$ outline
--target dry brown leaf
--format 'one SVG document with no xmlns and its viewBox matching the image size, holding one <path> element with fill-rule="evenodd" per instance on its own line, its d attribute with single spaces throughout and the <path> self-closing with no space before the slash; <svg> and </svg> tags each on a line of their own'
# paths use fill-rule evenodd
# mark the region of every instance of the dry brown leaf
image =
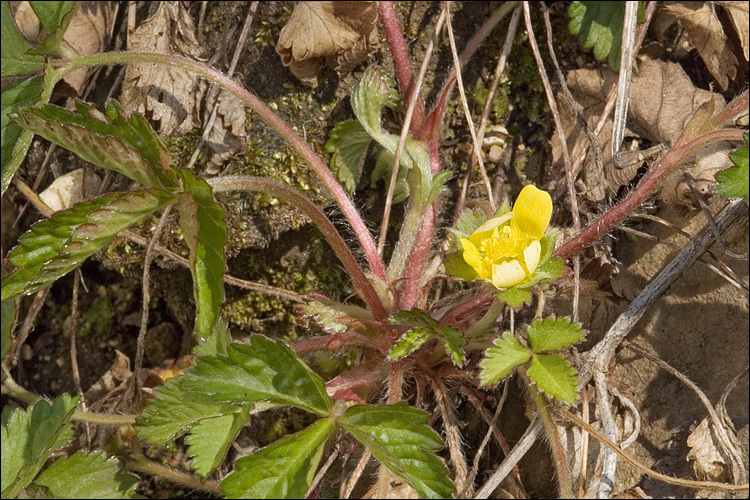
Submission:
<svg viewBox="0 0 750 500">
<path fill-rule="evenodd" d="M 733 54 L 722 27 L 711 2 L 665 2 L 662 7 L 668 14 L 674 16 L 687 31 L 695 48 L 703 60 L 706 66 L 722 89 L 727 89 L 730 79 L 736 78 L 738 61 Z"/>
<path fill-rule="evenodd" d="M 111 2 L 82 1 L 79 5 L 73 16 L 65 33 L 63 39 L 71 52 L 77 55 L 88 55 L 104 51 L 108 32 L 113 21 L 113 7 Z M 36 44 L 39 40 L 41 26 L 28 0 L 18 3 L 14 18 L 19 30 L 32 44 Z M 80 68 L 67 74 L 63 79 L 79 96 L 88 73 L 88 68 Z"/>
<path fill-rule="evenodd" d="M 687 438 L 687 445 L 691 448 L 687 455 L 687 460 L 695 460 L 693 466 L 697 476 L 703 480 L 722 481 L 728 478 L 729 465 L 729 460 L 717 438 L 712 427 L 709 418 L 705 418 Z"/>
<path fill-rule="evenodd" d="M 158 132 L 169 136 L 175 132 L 185 133 L 200 125 L 198 109 L 204 92 L 205 85 L 196 74 L 177 68 L 151 64 L 132 64 L 127 66 L 121 100 L 124 109 L 130 113 L 137 112 L 159 123 Z M 156 13 L 135 30 L 130 37 L 130 46 L 133 51 L 175 54 L 199 60 L 204 53 L 195 35 L 195 27 L 193 21 L 180 2 L 161 2 Z"/>
<path fill-rule="evenodd" d="M 725 9 L 731 19 L 741 43 L 745 60 L 748 61 L 749 54 L 748 43 L 749 33 L 750 29 L 749 24 L 749 14 L 750 4 L 746 1 L 724 1 L 718 3 Z"/>
<path fill-rule="evenodd" d="M 80 201 L 86 199 L 90 199 L 97 195 L 101 182 L 101 178 L 94 172 L 87 168 L 85 183 L 84 180 L 84 169 L 80 168 L 56 178 L 39 196 L 53 211 L 60 211 L 71 207 Z"/>
<path fill-rule="evenodd" d="M 313 87 L 317 86 L 317 73 L 320 62 L 325 59 L 332 68 L 342 72 L 350 71 L 353 67 L 365 60 L 378 44 L 377 27 L 377 10 L 374 2 L 349 2 L 312 1 L 314 2 L 300 2 L 296 5 L 291 17 L 280 33 L 276 48 L 285 66 L 289 66 L 292 73 L 306 85 Z"/>
<path fill-rule="evenodd" d="M 223 90 L 218 94 L 218 102 L 217 116 L 207 137 L 206 143 L 209 149 L 209 159 L 206 172 L 211 175 L 217 173 L 222 165 L 237 153 L 241 152 L 245 149 L 247 132 L 245 127 L 247 116 L 245 105 L 239 98 L 230 92 Z M 206 109 L 212 110 L 217 100 L 208 98 Z"/>
</svg>

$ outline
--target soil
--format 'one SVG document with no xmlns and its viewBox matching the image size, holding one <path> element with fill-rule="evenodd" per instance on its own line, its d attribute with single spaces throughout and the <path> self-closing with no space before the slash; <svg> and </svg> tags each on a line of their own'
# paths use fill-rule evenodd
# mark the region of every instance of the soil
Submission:
<svg viewBox="0 0 750 500">
<path fill-rule="evenodd" d="M 746 371 L 727 399 L 727 412 L 742 437 L 747 469 L 749 409 L 748 390 L 748 292 L 739 290 L 699 261 L 647 312 L 627 340 L 666 361 L 693 381 L 715 406 L 729 382 Z M 348 279 L 322 237 L 296 212 L 247 195 L 219 199 L 231 213 L 228 270 L 233 276 L 343 300 L 353 294 Z M 324 146 L 335 124 L 353 115 L 347 98 L 367 65 L 373 62 L 391 72 L 392 60 L 381 28 L 381 47 L 364 63 L 344 75 L 322 65 L 317 89 L 306 88 L 283 66 L 273 47 L 295 4 L 291 2 L 261 2 L 237 71 L 238 79 L 303 135 L 326 163 L 330 157 Z M 141 315 L 143 249 L 119 239 L 80 267 L 82 282 L 77 303 L 77 358 L 84 392 L 110 369 L 118 350 L 134 360 Z M 695 477 L 688 455 L 687 436 L 707 414 L 693 390 L 648 359 L 628 349 L 620 349 L 610 375 L 640 411 L 641 435 L 627 452 L 655 470 L 676 477 Z M 488 166 L 503 196 L 514 196 L 526 182 L 549 188 L 564 174 L 549 170 L 553 124 L 525 34 L 518 34 L 490 124 L 505 126 L 512 139 L 497 164 Z M 592 341 L 603 334 L 629 302 L 685 243 L 685 238 L 658 223 L 627 222 L 661 242 L 618 232 L 598 244 L 598 253 L 607 254 L 618 271 L 611 281 L 618 295 L 582 297 L 580 318 Z M 71 369 L 70 347 L 73 273 L 53 284 L 12 373 L 17 383 L 34 393 L 50 397 L 77 391 Z M 155 368 L 180 359 L 191 351 L 194 314 L 192 284 L 189 270 L 158 257 L 151 271 L 152 285 L 145 368 Z M 249 150 L 230 161 L 219 175 L 252 171 L 288 177 L 290 184 L 312 186 L 306 193 L 319 204 L 326 200 L 315 178 L 288 145 L 257 117 L 248 117 Z M 290 341 L 319 332 L 302 326 L 290 302 L 227 286 L 226 314 L 235 341 L 256 332 Z M 449 225 L 469 158 L 471 140 L 456 94 L 443 123 L 441 159 L 455 174 L 441 207 L 443 226 Z M 214 66 L 226 69 L 248 8 L 244 3 L 208 1 L 199 37 L 208 49 L 220 55 Z M 420 64 L 441 7 L 432 2 L 398 2 L 397 7 L 415 71 Z M 480 112 L 482 90 L 488 88 L 505 35 L 503 22 L 466 66 L 463 79 L 476 120 Z M 40 216 L 12 186 L 2 199 L 2 249 L 6 253 Z M 548 448 L 538 443 L 519 465 L 527 496 L 541 498 L 556 495 Z M 559 58 L 564 70 L 597 63 L 568 31 L 564 5 L 551 6 Z M 692 498 L 706 493 L 659 483 L 621 464 L 615 493 L 640 487 L 646 495 Z M 368 183 L 375 155 L 368 155 L 354 200 L 375 232 L 380 225 L 384 187 Z M 463 46 L 496 8 L 493 3 L 463 2 L 455 6 L 453 24 L 458 48 Z M 746 219 L 725 237 L 726 247 L 746 260 L 733 259 L 714 244 L 711 254 L 731 268 L 747 287 L 748 228 Z M 524 393 L 511 383 L 511 394 L 498 422 L 512 445 L 529 423 Z M 274 412 L 239 441 L 264 443 L 300 427 L 300 414 Z M 471 460 L 487 428 L 464 396 L 454 394 L 464 442 Z M 707 224 L 700 209 L 656 203 L 651 213 L 694 235 Z M 453 62 L 444 36 L 429 66 L 423 92 L 429 110 Z M 32 185 L 51 145 L 37 137 L 19 174 Z M 40 192 L 54 177 L 79 167 L 82 162 L 58 148 L 52 155 L 51 168 L 42 176 Z M 86 98 L 100 108 L 108 95 L 118 96 L 117 71 L 100 72 L 95 90 Z M 329 379 L 351 365 L 352 357 L 318 356 L 307 360 Z M 571 296 L 561 287 L 545 307 L 557 316 L 570 314 Z M 505 456 L 492 445 L 481 462 L 478 486 Z M 187 494 L 162 483 L 145 484 L 141 493 L 150 496 Z M 195 143 L 200 131 L 169 144 L 178 159 Z M 471 180 L 468 198 L 478 204 L 485 195 L 478 173 Z M 549 56 L 543 39 L 544 25 L 537 11 L 533 20 L 546 62 Z M 572 226 L 566 205 L 556 209 L 555 222 L 561 227 Z M 164 244 L 185 256 L 185 249 L 170 229 Z M 400 128 L 401 114 L 386 115 L 385 126 L 396 133 Z M 155 218 L 138 225 L 137 232 L 148 237 L 156 224 Z M 126 15 L 119 13 L 114 29 L 122 44 Z M 345 234 L 348 230 L 335 210 L 327 209 Z M 191 4 L 190 15 L 198 21 L 201 2 Z M 32 299 L 23 300 L 20 317 L 24 318 Z M 139 22 L 147 16 L 150 6 L 138 9 Z M 715 196 L 710 203 L 715 213 L 722 201 Z M 594 255 L 585 253 L 582 268 Z M 115 178 L 114 187 L 123 187 L 123 180 Z M 595 213 L 606 206 L 587 207 Z M 397 235 L 397 222 L 390 234 Z"/>
</svg>

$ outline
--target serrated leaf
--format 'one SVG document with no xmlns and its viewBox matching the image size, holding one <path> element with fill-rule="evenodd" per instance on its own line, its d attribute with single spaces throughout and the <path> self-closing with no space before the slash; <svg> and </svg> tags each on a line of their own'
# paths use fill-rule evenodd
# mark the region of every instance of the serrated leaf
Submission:
<svg viewBox="0 0 750 500">
<path fill-rule="evenodd" d="M 0 487 L 2 498 L 14 498 L 36 477 L 52 451 L 65 445 L 72 435 L 71 418 L 79 402 L 79 398 L 63 394 L 51 405 L 43 400 L 27 410 L 15 410 L 9 413 L 3 412 L 3 425 L 0 431 L 2 465 Z"/>
<path fill-rule="evenodd" d="M 332 154 L 330 166 L 337 179 L 349 193 L 353 193 L 359 181 L 361 173 L 359 169 L 360 162 L 372 139 L 358 120 L 347 120 L 337 124 L 330 134 L 330 138 L 326 144 L 326 150 Z"/>
<path fill-rule="evenodd" d="M 345 429 L 366 445 L 376 459 L 413 488 L 424 498 L 450 498 L 456 489 L 448 477 L 445 465 L 433 452 L 443 447 L 439 437 L 435 431 L 426 425 L 428 416 L 424 411 L 409 407 L 404 401 L 395 404 L 378 406 L 370 405 L 359 405 L 350 407 L 346 412 L 341 422 Z"/>
<path fill-rule="evenodd" d="M 41 77 L 36 77 L 23 80 L 2 89 L 1 104 L 2 112 L 0 121 L 1 141 L 1 163 L 3 171 L 2 192 L 6 189 L 15 170 L 6 172 L 6 167 L 12 156 L 17 143 L 23 132 L 22 128 L 18 125 L 10 122 L 8 114 L 17 111 L 19 107 L 35 105 L 41 97 L 43 86 Z"/>
<path fill-rule="evenodd" d="M 223 208 L 212 198 L 212 190 L 205 180 L 196 178 L 189 170 L 181 169 L 185 193 L 181 193 L 178 197 L 177 207 L 180 215 L 179 219 L 189 251 L 190 270 L 193 276 L 195 297 L 197 309 L 196 318 L 196 332 L 201 339 L 209 338 L 219 323 L 220 308 L 224 300 L 223 276 L 225 271 L 224 246 L 228 240 Z"/>
<path fill-rule="evenodd" d="M 31 294 L 49 285 L 75 268 L 93 253 L 102 248 L 118 233 L 172 201 L 172 195 L 150 188 L 122 193 L 114 193 L 92 200 L 80 203 L 67 210 L 56 212 L 52 218 L 38 222 L 21 238 L 20 243 L 8 254 L 8 261 L 18 267 L 15 271 L 2 279 L 2 300 L 21 294 Z"/>
<path fill-rule="evenodd" d="M 435 337 L 427 329 L 419 328 L 415 328 L 404 333 L 391 349 L 388 354 L 389 358 L 394 359 L 399 359 L 412 353 L 417 350 L 429 340 Z"/>
<path fill-rule="evenodd" d="M 191 457 L 191 465 L 195 470 L 198 476 L 205 479 L 220 465 L 229 447 L 236 437 L 242 427 L 247 424 L 249 415 L 247 411 L 239 413 L 224 415 L 209 419 L 203 419 L 191 429 L 186 441 L 189 445 L 188 452 Z"/>
<path fill-rule="evenodd" d="M 750 196 L 749 180 L 750 178 L 748 138 L 748 134 L 746 132 L 744 139 L 746 146 L 738 149 L 733 152 L 730 157 L 735 166 L 726 169 L 718 173 L 716 177 L 717 182 L 714 186 L 714 192 L 728 198 L 744 198 L 747 200 Z"/>
<path fill-rule="evenodd" d="M 122 467 L 119 460 L 113 457 L 107 458 L 105 451 L 101 450 L 90 453 L 80 451 L 70 457 L 62 458 L 57 461 L 40 474 L 35 483 L 47 487 L 54 498 L 123 499 L 134 497 L 138 481 L 135 477 L 120 473 Z"/>
<path fill-rule="evenodd" d="M 195 425 L 205 420 L 217 418 L 227 415 L 243 415 L 246 423 L 249 418 L 249 412 L 239 405 L 217 402 L 205 394 L 195 393 L 185 388 L 184 381 L 191 376 L 191 369 L 186 374 L 179 378 L 174 378 L 167 380 L 166 385 L 155 390 L 155 399 L 150 401 L 143 414 L 136 420 L 136 427 L 139 437 L 157 445 L 165 445 L 180 435 L 188 431 Z M 232 443 L 230 439 L 226 446 Z"/>
<path fill-rule="evenodd" d="M 284 437 L 279 441 L 237 461 L 235 470 L 221 482 L 221 491 L 229 498 L 303 498 L 313 479 L 321 459 L 325 443 L 335 424 L 329 419 L 320 419 L 308 428 L 298 433 Z"/>
<path fill-rule="evenodd" d="M 280 341 L 276 342 L 259 335 L 255 335 L 250 338 L 250 345 L 234 343 L 228 346 L 228 355 L 218 355 L 199 357 L 196 361 L 196 366 L 189 371 L 190 375 L 185 382 L 187 388 L 210 395 L 217 401 L 232 402 L 246 404 L 264 400 L 294 406 L 309 412 L 327 416 L 331 411 L 332 403 L 326 392 L 324 383 L 287 345 Z"/>
<path fill-rule="evenodd" d="M 193 352 L 200 356 L 206 356 L 214 354 L 227 354 L 227 347 L 231 340 L 226 321 L 219 321 L 219 322 L 210 337 L 204 340 L 199 340 L 193 350 Z"/>
<path fill-rule="evenodd" d="M 480 364 L 480 385 L 487 386 L 496 384 L 509 375 L 515 367 L 529 361 L 531 354 L 512 333 L 507 332 L 500 338 L 494 341 L 495 347 L 488 348 L 485 352 L 485 357 Z"/>
<path fill-rule="evenodd" d="M 567 347 L 580 341 L 585 338 L 585 332 L 580 323 L 571 323 L 570 319 L 566 317 L 557 318 L 549 317 L 542 320 L 536 318 L 528 328 L 528 335 L 532 346 L 535 352 L 555 351 Z"/>
<path fill-rule="evenodd" d="M 570 19 L 569 29 L 572 34 L 579 36 L 584 47 L 588 49 L 593 48 L 595 59 L 600 62 L 609 57 L 609 65 L 615 72 L 619 71 L 623 24 L 625 11 L 625 2 L 619 1 L 615 2 L 575 1 L 570 6 L 568 12 Z M 644 16 L 642 6 L 639 5 L 638 14 L 638 21 L 642 21 Z"/>
<path fill-rule="evenodd" d="M 11 116 L 11 120 L 52 142 L 75 153 L 83 159 L 101 167 L 119 172 L 144 185 L 151 185 L 170 191 L 176 190 L 178 186 L 177 173 L 173 165 L 171 155 L 145 119 L 137 113 L 133 113 L 129 120 L 123 117 L 121 106 L 115 100 L 110 100 L 107 105 L 107 117 L 91 106 L 81 101 L 76 101 L 76 113 L 50 104 L 39 108 L 26 108 L 19 110 L 16 115 Z"/>
<path fill-rule="evenodd" d="M 9 2 L 2 2 L 0 5 L 0 18 L 2 45 L 1 71 L 2 76 L 21 74 L 27 73 L 42 69 L 44 66 L 44 60 L 43 56 L 31 55 L 27 53 L 32 47 L 19 32 L 14 22 L 13 17 L 10 11 Z"/>
<path fill-rule="evenodd" d="M 499 292 L 495 295 L 498 299 L 507 303 L 511 308 L 516 309 L 520 308 L 523 304 L 531 302 L 532 298 L 531 294 L 528 290 L 519 288 L 510 288 Z"/>
<path fill-rule="evenodd" d="M 33 1 L 29 3 L 39 19 L 40 23 L 47 35 L 43 42 L 42 42 L 29 53 L 34 54 L 42 55 L 54 53 L 61 53 L 61 45 L 64 35 L 73 16 L 73 10 L 77 2 L 71 1 Z"/>
<path fill-rule="evenodd" d="M 553 397 L 567 404 L 574 404 L 578 399 L 579 394 L 578 389 L 578 381 L 575 370 L 570 363 L 562 355 L 556 354 L 535 354 L 532 358 L 532 363 L 527 373 L 531 381 L 536 384 L 539 389 L 548 395 Z"/>
<path fill-rule="evenodd" d="M 440 194 L 444 188 L 445 183 L 452 175 L 452 171 L 441 171 L 432 178 L 432 183 L 428 197 L 426 203 L 432 203 Z"/>
</svg>

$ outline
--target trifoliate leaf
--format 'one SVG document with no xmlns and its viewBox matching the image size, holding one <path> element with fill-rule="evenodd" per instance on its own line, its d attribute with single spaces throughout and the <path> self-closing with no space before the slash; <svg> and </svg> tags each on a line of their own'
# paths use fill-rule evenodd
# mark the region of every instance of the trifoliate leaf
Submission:
<svg viewBox="0 0 750 500">
<path fill-rule="evenodd" d="M 309 412 L 325 416 L 331 412 L 332 402 L 326 393 L 324 381 L 316 374 L 282 341 L 274 342 L 260 335 L 255 335 L 250 338 L 250 344 L 231 343 L 228 348 L 228 355 L 217 355 L 198 357 L 185 382 L 185 387 L 209 395 L 216 401 L 249 404 L 264 400 L 294 406 Z"/>
<path fill-rule="evenodd" d="M 326 441 L 334 426 L 330 419 L 320 419 L 308 428 L 298 433 L 284 437 L 279 441 L 237 461 L 235 471 L 231 473 L 222 481 L 221 491 L 229 498 L 303 498 L 314 477 L 322 456 Z"/>
<path fill-rule="evenodd" d="M 748 137 L 747 132 L 744 137 L 745 147 L 735 150 L 730 157 L 735 166 L 726 169 L 718 173 L 716 177 L 717 182 L 714 186 L 714 192 L 728 198 L 745 198 L 746 200 L 750 197 L 749 178 L 750 180 Z"/>
<path fill-rule="evenodd" d="M 570 363 L 562 355 L 537 354 L 533 356 L 531 366 L 527 372 L 530 379 L 543 392 L 567 404 L 573 404 L 577 401 L 579 396 L 578 387 L 578 381 L 575 370 Z"/>
<path fill-rule="evenodd" d="M 179 220 L 189 251 L 190 268 L 193 277 L 196 306 L 196 333 L 203 339 L 208 339 L 218 326 L 220 309 L 224 299 L 223 276 L 225 271 L 224 246 L 227 241 L 227 232 L 224 220 L 224 210 L 213 198 L 211 189 L 205 180 L 196 178 L 189 170 L 181 169 L 185 192 L 178 195 L 177 207 L 180 215 Z"/>
<path fill-rule="evenodd" d="M 528 361 L 531 356 L 529 350 L 524 347 L 516 337 L 509 332 L 507 332 L 500 338 L 494 341 L 496 347 L 488 348 L 485 352 L 485 357 L 480 364 L 480 382 L 482 386 L 487 386 L 496 384 L 509 375 L 515 367 Z"/>
<path fill-rule="evenodd" d="M 422 498 L 450 498 L 456 489 L 448 477 L 445 465 L 433 452 L 443 447 L 439 437 L 435 431 L 426 425 L 428 417 L 424 411 L 409 407 L 404 401 L 391 405 L 378 406 L 370 405 L 361 405 L 350 407 L 341 421 L 343 427 L 370 450 L 373 456 L 393 473 L 415 489 Z"/>
<path fill-rule="evenodd" d="M 47 487 L 54 498 L 125 499 L 134 497 L 138 481 L 135 477 L 120 473 L 122 466 L 119 460 L 113 457 L 108 458 L 103 450 L 90 453 L 80 451 L 70 457 L 62 458 L 54 463 L 38 476 L 35 483 Z"/>
<path fill-rule="evenodd" d="M 45 401 L 41 401 L 28 410 L 14 410 L 9 413 L 3 412 L 3 423 L 0 433 L 2 466 L 0 476 L 0 489 L 3 498 L 16 498 L 20 492 L 33 481 L 52 452 L 52 451 L 65 445 L 71 437 L 72 431 L 71 418 L 79 402 L 79 398 L 63 394 L 51 405 Z"/>
<path fill-rule="evenodd" d="M 332 154 L 330 167 L 337 179 L 351 195 L 354 191 L 361 177 L 360 164 L 362 158 L 373 139 L 369 135 L 358 120 L 347 120 L 337 124 L 330 134 L 330 138 L 326 144 L 326 150 Z"/>
<path fill-rule="evenodd" d="M 549 317 L 542 320 L 536 318 L 528 328 L 528 335 L 532 346 L 535 352 L 555 351 L 567 347 L 580 341 L 585 338 L 585 332 L 580 323 L 571 323 L 570 319 L 566 317 L 557 318 Z"/>
<path fill-rule="evenodd" d="M 507 303 L 511 308 L 516 309 L 520 308 L 523 304 L 531 302 L 532 298 L 531 293 L 527 290 L 519 288 L 510 288 L 499 292 L 495 295 L 498 299 Z"/>
<path fill-rule="evenodd" d="M 415 328 L 406 333 L 394 347 L 388 355 L 393 359 L 397 359 L 415 351 L 431 338 L 440 338 L 455 365 L 463 365 L 465 357 L 462 349 L 466 341 L 461 331 L 447 325 L 441 326 L 425 312 L 415 308 L 409 311 L 401 311 L 391 316 L 389 320 L 391 323 L 414 327 Z"/>
<path fill-rule="evenodd" d="M 159 190 L 150 188 L 121 193 L 115 193 L 77 204 L 70 209 L 57 212 L 49 219 L 38 222 L 21 238 L 20 243 L 8 254 L 8 260 L 18 268 L 11 274 L 2 279 L 2 300 L 21 294 L 31 294 L 49 285 L 75 268 L 92 254 L 107 245 L 117 234 L 173 200 L 173 195 Z"/>
</svg>

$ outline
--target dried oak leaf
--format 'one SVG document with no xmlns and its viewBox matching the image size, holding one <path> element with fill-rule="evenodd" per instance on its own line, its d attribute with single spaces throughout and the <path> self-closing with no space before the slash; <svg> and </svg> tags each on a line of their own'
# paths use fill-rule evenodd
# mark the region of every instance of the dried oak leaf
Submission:
<svg viewBox="0 0 750 500">
<path fill-rule="evenodd" d="M 302 83 L 311 87 L 317 87 L 317 73 L 320 62 L 324 59 L 333 68 L 341 72 L 349 71 L 355 66 L 366 59 L 378 44 L 377 25 L 377 10 L 374 2 L 330 1 L 314 1 L 310 2 L 300 2 L 296 5 L 291 17 L 281 32 L 275 49 L 283 62 Z"/>
<path fill-rule="evenodd" d="M 128 113 L 139 112 L 159 124 L 158 130 L 165 135 L 170 135 L 176 132 L 185 133 L 199 125 L 199 106 L 206 86 L 195 73 L 169 66 L 150 64 L 132 64 L 127 66 L 121 99 L 123 107 Z M 194 23 L 180 2 L 161 2 L 155 14 L 136 29 L 130 37 L 130 47 L 132 51 L 175 54 L 199 60 L 204 53 L 196 38 Z"/>
<path fill-rule="evenodd" d="M 728 479 L 729 465 L 730 461 L 723 449 L 713 427 L 710 423 L 710 418 L 705 418 L 687 438 L 687 445 L 691 448 L 686 457 L 688 461 L 695 460 L 693 466 L 697 476 L 703 480 L 710 480 L 715 481 Z"/>
<path fill-rule="evenodd" d="M 114 20 L 112 5 L 110 2 L 82 1 L 79 5 L 73 16 L 63 37 L 69 51 L 76 55 L 88 55 L 104 51 L 108 33 Z M 26 39 L 35 44 L 39 41 L 41 26 L 39 20 L 28 1 L 18 2 L 14 17 L 17 27 Z M 88 68 L 79 68 L 67 74 L 62 80 L 80 96 L 88 72 Z"/>
<path fill-rule="evenodd" d="M 736 78 L 738 61 L 732 52 L 721 24 L 710 2 L 665 2 L 662 7 L 667 14 L 675 17 L 688 33 L 693 45 L 698 52 L 708 69 L 722 89 L 727 89 L 729 80 Z"/>
<path fill-rule="evenodd" d="M 750 28 L 749 16 L 750 4 L 746 1 L 726 1 L 717 3 L 725 9 L 731 19 L 741 44 L 745 61 L 748 61 L 749 53 L 748 41 Z"/>
</svg>

